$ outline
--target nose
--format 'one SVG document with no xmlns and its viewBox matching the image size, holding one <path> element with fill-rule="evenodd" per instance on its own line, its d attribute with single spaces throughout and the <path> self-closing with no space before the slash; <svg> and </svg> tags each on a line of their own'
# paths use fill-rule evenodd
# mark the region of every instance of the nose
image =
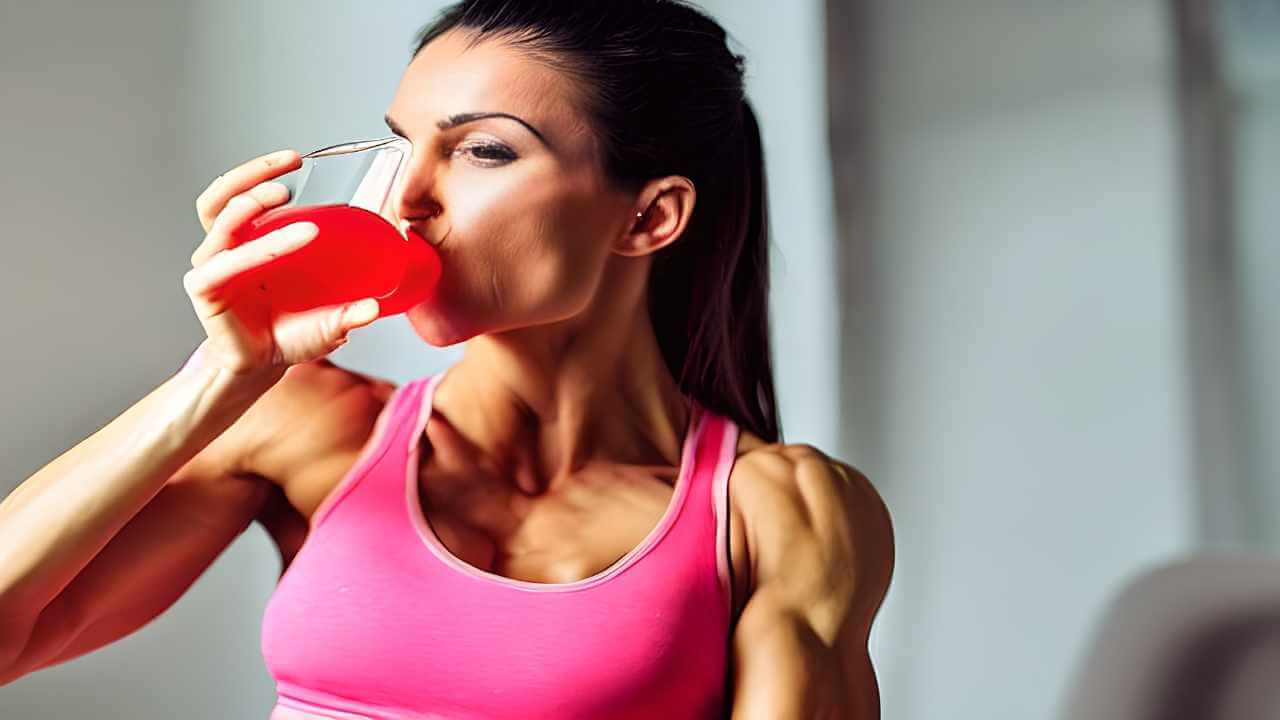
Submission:
<svg viewBox="0 0 1280 720">
<path fill-rule="evenodd" d="M 393 210 L 395 214 L 397 228 L 404 237 L 409 238 L 410 229 L 427 242 L 433 244 L 432 237 L 439 234 L 439 230 L 429 225 L 430 221 L 440 216 L 443 212 L 443 206 L 431 196 L 430 189 L 432 182 L 420 179 L 428 175 L 410 164 L 398 186 L 393 192 Z"/>
<path fill-rule="evenodd" d="M 431 219 L 443 214 L 443 207 L 433 196 L 436 184 L 433 179 L 434 168 L 427 165 L 424 158 L 420 158 L 419 154 L 410 152 L 405 160 L 405 164 L 392 191 L 392 210 L 400 225 Z"/>
</svg>

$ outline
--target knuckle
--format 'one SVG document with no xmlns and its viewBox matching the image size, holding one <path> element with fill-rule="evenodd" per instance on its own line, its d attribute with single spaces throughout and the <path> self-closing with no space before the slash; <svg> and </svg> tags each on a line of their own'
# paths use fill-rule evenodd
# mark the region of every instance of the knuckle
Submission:
<svg viewBox="0 0 1280 720">
<path fill-rule="evenodd" d="M 215 195 L 215 191 L 220 187 L 226 175 L 220 175 L 209 183 L 206 187 L 197 197 L 196 201 L 198 206 L 202 205 L 207 206 Z"/>
<path fill-rule="evenodd" d="M 289 193 L 288 187 L 282 183 L 275 181 L 267 181 L 255 186 L 251 192 L 255 198 L 262 199 L 274 199 L 287 196 Z"/>
<path fill-rule="evenodd" d="M 208 289 L 210 281 L 210 274 L 206 266 L 200 266 L 189 271 L 184 275 L 183 282 L 184 290 L 193 298 L 204 294 Z"/>
</svg>

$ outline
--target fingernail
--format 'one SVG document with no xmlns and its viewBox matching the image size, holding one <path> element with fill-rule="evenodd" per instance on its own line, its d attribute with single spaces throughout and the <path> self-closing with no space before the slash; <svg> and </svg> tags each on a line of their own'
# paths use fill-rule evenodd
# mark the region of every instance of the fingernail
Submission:
<svg viewBox="0 0 1280 720">
<path fill-rule="evenodd" d="M 267 164 L 272 166 L 286 162 L 292 159 L 292 158 L 296 151 L 289 149 L 278 151 L 267 156 L 266 160 Z"/>
<path fill-rule="evenodd" d="M 365 322 L 372 319 L 377 315 L 379 308 L 377 301 L 374 299 L 364 299 L 350 306 L 347 311 L 347 317 L 348 321 L 357 323 L 361 322 Z"/>
</svg>

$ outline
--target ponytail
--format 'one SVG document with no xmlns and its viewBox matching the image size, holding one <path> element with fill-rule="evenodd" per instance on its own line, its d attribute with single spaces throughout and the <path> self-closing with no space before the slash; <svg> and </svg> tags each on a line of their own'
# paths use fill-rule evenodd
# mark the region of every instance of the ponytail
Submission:
<svg viewBox="0 0 1280 720">
<path fill-rule="evenodd" d="M 682 390 L 705 407 L 725 415 L 769 443 L 782 440 L 772 370 L 768 298 L 769 282 L 769 256 L 766 176 L 758 121 L 748 100 L 741 102 L 740 173 L 727 173 L 721 197 L 707 198 L 721 207 L 704 208 L 702 223 L 692 223 L 689 234 L 657 256 L 650 276 L 649 305 L 659 345 Z"/>
</svg>

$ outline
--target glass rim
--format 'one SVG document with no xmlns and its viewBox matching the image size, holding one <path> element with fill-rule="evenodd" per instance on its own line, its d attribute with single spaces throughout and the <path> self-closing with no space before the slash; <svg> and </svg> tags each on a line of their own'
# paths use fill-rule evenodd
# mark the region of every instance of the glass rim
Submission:
<svg viewBox="0 0 1280 720">
<path fill-rule="evenodd" d="M 399 136 L 393 135 L 377 139 L 341 143 L 320 148 L 301 156 L 302 159 L 326 157 L 361 152 L 398 143 L 408 142 Z"/>
</svg>

